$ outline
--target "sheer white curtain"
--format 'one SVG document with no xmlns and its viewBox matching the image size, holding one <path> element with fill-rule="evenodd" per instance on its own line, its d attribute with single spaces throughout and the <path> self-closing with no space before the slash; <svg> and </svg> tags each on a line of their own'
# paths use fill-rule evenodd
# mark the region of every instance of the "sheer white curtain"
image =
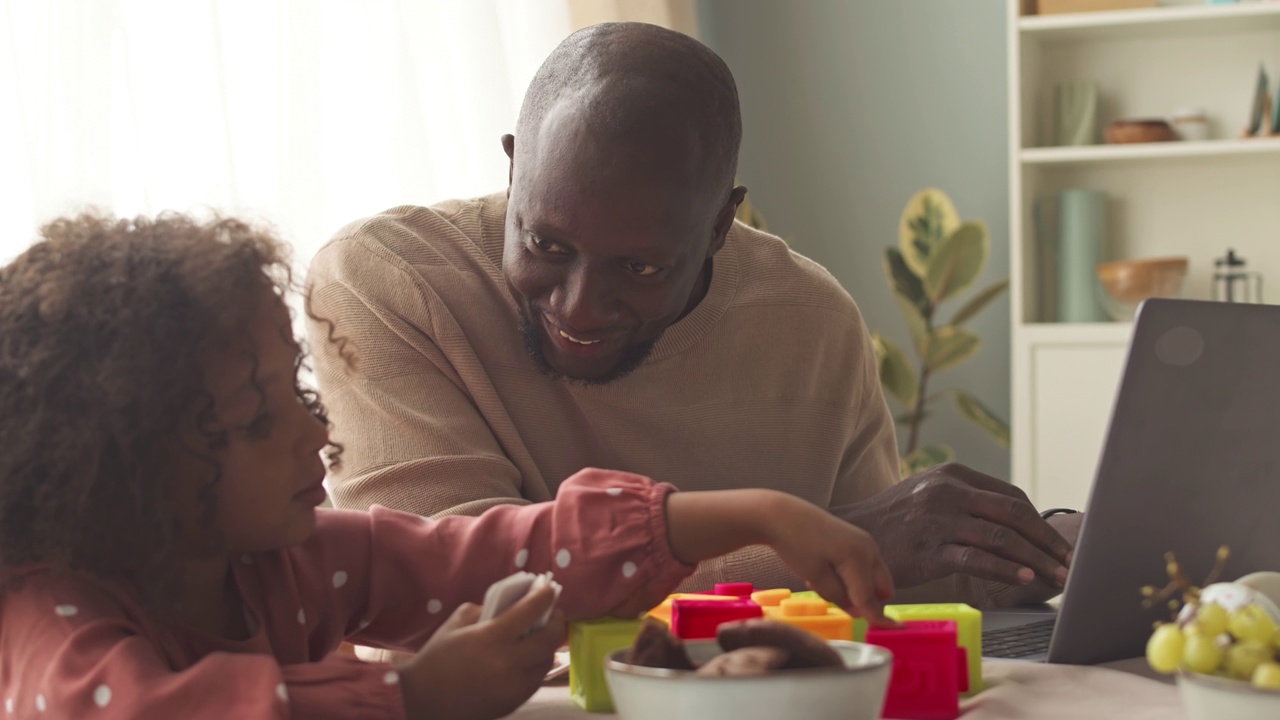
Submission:
<svg viewBox="0 0 1280 720">
<path fill-rule="evenodd" d="M 270 222 L 293 246 L 301 264 L 343 223 L 400 203 L 426 203 L 502 189 L 507 167 L 498 139 L 513 128 L 523 90 L 541 60 L 573 27 L 565 0 L 0 0 L 0 262 L 6 262 L 30 243 L 39 222 L 90 205 L 125 215 L 172 210 L 216 209 Z"/>
</svg>

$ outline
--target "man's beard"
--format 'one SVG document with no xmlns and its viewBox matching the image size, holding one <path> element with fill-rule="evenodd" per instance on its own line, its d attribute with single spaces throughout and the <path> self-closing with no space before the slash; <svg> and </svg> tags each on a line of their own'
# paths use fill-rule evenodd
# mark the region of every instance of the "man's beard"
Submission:
<svg viewBox="0 0 1280 720">
<path fill-rule="evenodd" d="M 631 373 L 643 364 L 648 357 L 657 341 L 657 337 L 628 349 L 618 363 L 603 375 L 597 378 L 582 379 L 569 377 L 552 367 L 542 350 L 540 330 L 529 319 L 525 313 L 521 310 L 518 314 L 519 320 L 519 328 L 527 353 L 541 373 L 558 380 L 564 380 L 590 386 L 605 385 L 620 379 Z"/>
</svg>

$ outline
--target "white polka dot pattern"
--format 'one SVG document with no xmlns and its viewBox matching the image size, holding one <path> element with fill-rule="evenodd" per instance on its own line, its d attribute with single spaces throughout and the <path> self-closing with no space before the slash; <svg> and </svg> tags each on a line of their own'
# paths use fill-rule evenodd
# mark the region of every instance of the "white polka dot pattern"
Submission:
<svg viewBox="0 0 1280 720">
<path fill-rule="evenodd" d="M 41 694 L 37 694 L 35 698 L 35 706 L 39 712 L 43 713 L 47 709 L 47 705 L 45 697 Z"/>
<path fill-rule="evenodd" d="M 306 625 L 306 617 L 304 609 L 299 609 L 297 616 L 297 620 L 299 624 Z"/>
<path fill-rule="evenodd" d="M 430 614 L 438 614 L 443 608 L 443 604 L 441 600 L 437 599 L 431 599 L 427 604 L 427 609 Z"/>
<path fill-rule="evenodd" d="M 608 495 L 616 497 L 620 495 L 623 491 L 622 488 L 618 488 L 609 488 L 605 491 Z"/>
<path fill-rule="evenodd" d="M 55 607 L 55 612 L 58 616 L 65 617 L 71 617 L 78 614 L 78 607 L 70 604 L 61 604 L 56 606 Z"/>
<path fill-rule="evenodd" d="M 14 710 L 14 702 L 13 698 L 7 698 L 5 702 L 5 709 L 7 714 L 13 714 Z"/>
<path fill-rule="evenodd" d="M 346 572 L 339 570 L 334 573 L 332 580 L 333 586 L 335 589 L 343 587 L 348 582 L 348 576 Z"/>
<path fill-rule="evenodd" d="M 97 687 L 94 692 L 94 703 L 100 708 L 105 708 L 111 702 L 112 696 L 112 690 L 107 685 L 103 684 Z"/>
<path fill-rule="evenodd" d="M 283 702 L 288 702 L 289 698 L 288 691 L 286 685 L 281 683 L 276 686 L 276 694 L 279 699 Z"/>
<path fill-rule="evenodd" d="M 571 553 L 566 549 L 561 549 L 556 553 L 555 560 L 556 565 L 560 568 L 567 568 L 571 561 Z"/>
<path fill-rule="evenodd" d="M 518 568 L 524 568 L 528 561 L 529 555 L 528 549 L 522 549 L 516 554 L 515 561 L 515 566 Z"/>
<path fill-rule="evenodd" d="M 388 671 L 383 678 L 385 684 L 389 685 L 393 685 L 398 684 L 399 680 L 398 672 L 394 671 Z"/>
<path fill-rule="evenodd" d="M 635 563 L 627 560 L 622 566 L 622 573 L 625 578 L 630 578 L 636 573 L 637 567 Z"/>
</svg>

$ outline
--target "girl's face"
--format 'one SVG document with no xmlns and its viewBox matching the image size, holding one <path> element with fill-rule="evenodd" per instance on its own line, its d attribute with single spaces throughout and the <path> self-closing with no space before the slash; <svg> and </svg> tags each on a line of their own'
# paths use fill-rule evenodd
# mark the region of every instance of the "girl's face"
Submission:
<svg viewBox="0 0 1280 720">
<path fill-rule="evenodd" d="M 227 433 L 228 446 L 216 454 L 222 472 L 215 489 L 217 499 L 217 524 L 228 552 L 252 552 L 299 545 L 315 528 L 315 509 L 325 498 L 324 488 L 325 466 L 320 454 L 329 441 L 326 427 L 317 419 L 295 394 L 295 362 L 298 350 L 292 336 L 290 319 L 284 305 L 272 294 L 257 314 L 246 339 L 211 364 L 206 373 L 218 423 Z M 196 477 L 209 475 L 207 469 Z"/>
</svg>

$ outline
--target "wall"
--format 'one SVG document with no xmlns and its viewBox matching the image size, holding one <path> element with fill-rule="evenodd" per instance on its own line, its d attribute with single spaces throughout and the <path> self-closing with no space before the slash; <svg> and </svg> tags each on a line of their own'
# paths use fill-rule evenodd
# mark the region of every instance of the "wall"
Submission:
<svg viewBox="0 0 1280 720">
<path fill-rule="evenodd" d="M 703 39 L 726 59 L 737 79 L 744 113 L 745 135 L 739 174 L 773 231 L 793 241 L 794 248 L 825 265 L 855 297 L 873 331 L 882 331 L 908 347 L 906 333 L 882 272 L 882 247 L 897 241 L 897 223 L 903 205 L 918 188 L 937 186 L 950 194 L 963 218 L 983 219 L 991 230 L 993 252 L 980 286 L 1009 274 L 1005 7 L 1002 0 L 792 0 L 699 0 L 699 21 Z M 967 363 L 936 378 L 930 388 L 964 387 L 1008 419 L 1010 351 L 1008 301 L 1002 298 L 971 325 L 986 341 L 981 352 Z M 959 416 L 949 402 L 925 426 L 924 441 L 953 445 L 962 462 L 1003 478 L 1009 474 L 1009 454 Z"/>
</svg>

